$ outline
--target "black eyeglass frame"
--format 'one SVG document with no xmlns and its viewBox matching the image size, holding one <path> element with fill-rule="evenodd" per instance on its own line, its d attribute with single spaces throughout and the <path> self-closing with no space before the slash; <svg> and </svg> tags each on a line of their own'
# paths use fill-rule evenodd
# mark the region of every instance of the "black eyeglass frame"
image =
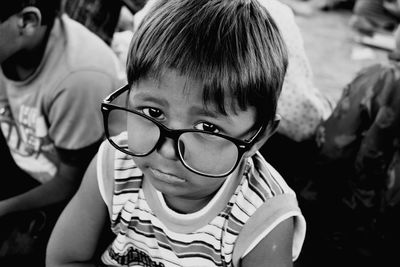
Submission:
<svg viewBox="0 0 400 267">
<path fill-rule="evenodd" d="M 195 173 L 204 176 L 214 178 L 220 178 L 225 177 L 233 172 L 239 163 L 244 153 L 249 150 L 254 144 L 258 135 L 264 130 L 265 126 L 264 123 L 251 138 L 247 140 L 242 140 L 226 135 L 218 133 L 213 133 L 195 129 L 177 129 L 179 130 L 170 129 L 153 118 L 142 113 L 119 106 L 110 103 L 125 92 L 129 90 L 132 87 L 128 84 L 118 89 L 105 98 L 101 104 L 105 134 L 107 139 L 115 148 L 124 153 L 136 157 L 143 157 L 152 153 L 160 144 L 164 138 L 169 138 L 174 141 L 175 151 L 177 151 L 181 162 L 186 168 Z M 238 150 L 238 154 L 236 162 L 230 170 L 222 174 L 218 175 L 205 174 L 189 166 L 184 160 L 178 145 L 179 138 L 183 133 L 196 132 L 220 137 L 228 140 L 235 144 Z M 160 130 L 160 135 L 159 139 L 154 146 L 148 153 L 142 154 L 137 154 L 124 150 L 114 142 L 113 142 L 108 129 L 108 121 L 109 113 L 116 109 L 123 110 L 140 116 L 153 122 Z"/>
</svg>

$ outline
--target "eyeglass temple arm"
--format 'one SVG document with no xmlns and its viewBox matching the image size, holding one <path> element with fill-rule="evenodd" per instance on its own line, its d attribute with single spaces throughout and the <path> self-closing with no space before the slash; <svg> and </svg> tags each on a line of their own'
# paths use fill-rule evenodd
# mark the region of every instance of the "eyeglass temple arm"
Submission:
<svg viewBox="0 0 400 267">
<path fill-rule="evenodd" d="M 130 89 L 130 85 L 128 84 L 121 87 L 107 96 L 103 101 L 103 103 L 107 103 L 108 104 L 110 103 L 116 98 L 126 91 Z"/>
<path fill-rule="evenodd" d="M 259 128 L 257 131 L 250 139 L 246 140 L 246 143 L 251 144 L 255 141 L 259 134 L 266 128 L 265 123 L 263 123 Z"/>
</svg>

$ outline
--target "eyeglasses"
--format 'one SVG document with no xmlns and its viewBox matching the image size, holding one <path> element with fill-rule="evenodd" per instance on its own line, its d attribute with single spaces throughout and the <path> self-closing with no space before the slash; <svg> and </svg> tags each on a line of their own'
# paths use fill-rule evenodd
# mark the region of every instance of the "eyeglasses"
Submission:
<svg viewBox="0 0 400 267">
<path fill-rule="evenodd" d="M 170 129 L 153 118 L 137 111 L 128 109 L 111 103 L 118 97 L 129 90 L 130 86 L 126 85 L 108 96 L 101 104 L 101 108 L 103 116 L 105 132 L 108 141 L 117 149 L 122 152 L 135 157 L 143 157 L 148 155 L 161 146 L 168 137 L 174 141 L 174 147 L 180 160 L 185 167 L 196 174 L 214 178 L 219 178 L 224 177 L 233 172 L 245 152 L 249 150 L 255 142 L 256 138 L 263 130 L 264 126 L 260 127 L 253 137 L 245 141 L 221 134 L 194 129 Z"/>
</svg>

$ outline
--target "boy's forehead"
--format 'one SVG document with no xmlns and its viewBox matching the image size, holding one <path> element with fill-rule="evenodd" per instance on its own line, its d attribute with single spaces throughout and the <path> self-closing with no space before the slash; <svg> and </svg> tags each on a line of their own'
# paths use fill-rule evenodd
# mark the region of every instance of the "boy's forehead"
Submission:
<svg viewBox="0 0 400 267">
<path fill-rule="evenodd" d="M 195 78 L 177 71 L 168 69 L 168 70 L 157 73 L 150 74 L 138 81 L 145 87 L 151 84 L 155 85 L 158 90 L 163 90 L 167 91 L 178 90 L 183 97 L 191 97 L 200 100 L 205 109 L 212 111 L 220 110 L 221 105 L 225 107 L 226 111 L 233 113 L 236 113 L 240 111 L 238 101 L 229 90 L 218 89 L 216 90 L 222 91 L 223 97 L 219 98 L 214 93 L 215 88 L 207 84 L 199 78 Z M 209 97 L 205 97 L 206 94 Z"/>
<path fill-rule="evenodd" d="M 155 99 L 159 98 L 159 100 L 163 99 L 164 103 L 172 102 L 176 104 L 185 103 L 197 107 L 197 110 L 203 110 L 203 112 L 225 117 L 231 115 L 236 116 L 241 112 L 246 111 L 239 107 L 238 100 L 229 93 L 226 93 L 222 99 L 217 99 L 211 95 L 208 97 L 204 97 L 205 88 L 202 82 L 188 78 L 184 75 L 177 75 L 169 73 L 171 74 L 156 76 L 149 76 L 140 80 L 133 84 L 131 94 L 131 100 L 139 98 L 142 99 Z M 179 99 L 175 101 L 175 103 L 173 99 Z"/>
</svg>

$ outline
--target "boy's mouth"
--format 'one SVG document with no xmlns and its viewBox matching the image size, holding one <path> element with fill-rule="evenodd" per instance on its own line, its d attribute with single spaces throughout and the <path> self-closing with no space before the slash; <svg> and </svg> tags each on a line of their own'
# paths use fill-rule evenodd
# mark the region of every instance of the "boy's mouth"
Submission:
<svg viewBox="0 0 400 267">
<path fill-rule="evenodd" d="M 172 174 L 158 170 L 158 169 L 149 168 L 151 172 L 156 179 L 161 180 L 168 183 L 175 183 L 179 182 L 180 183 L 186 182 L 186 180 L 182 178 Z"/>
</svg>

